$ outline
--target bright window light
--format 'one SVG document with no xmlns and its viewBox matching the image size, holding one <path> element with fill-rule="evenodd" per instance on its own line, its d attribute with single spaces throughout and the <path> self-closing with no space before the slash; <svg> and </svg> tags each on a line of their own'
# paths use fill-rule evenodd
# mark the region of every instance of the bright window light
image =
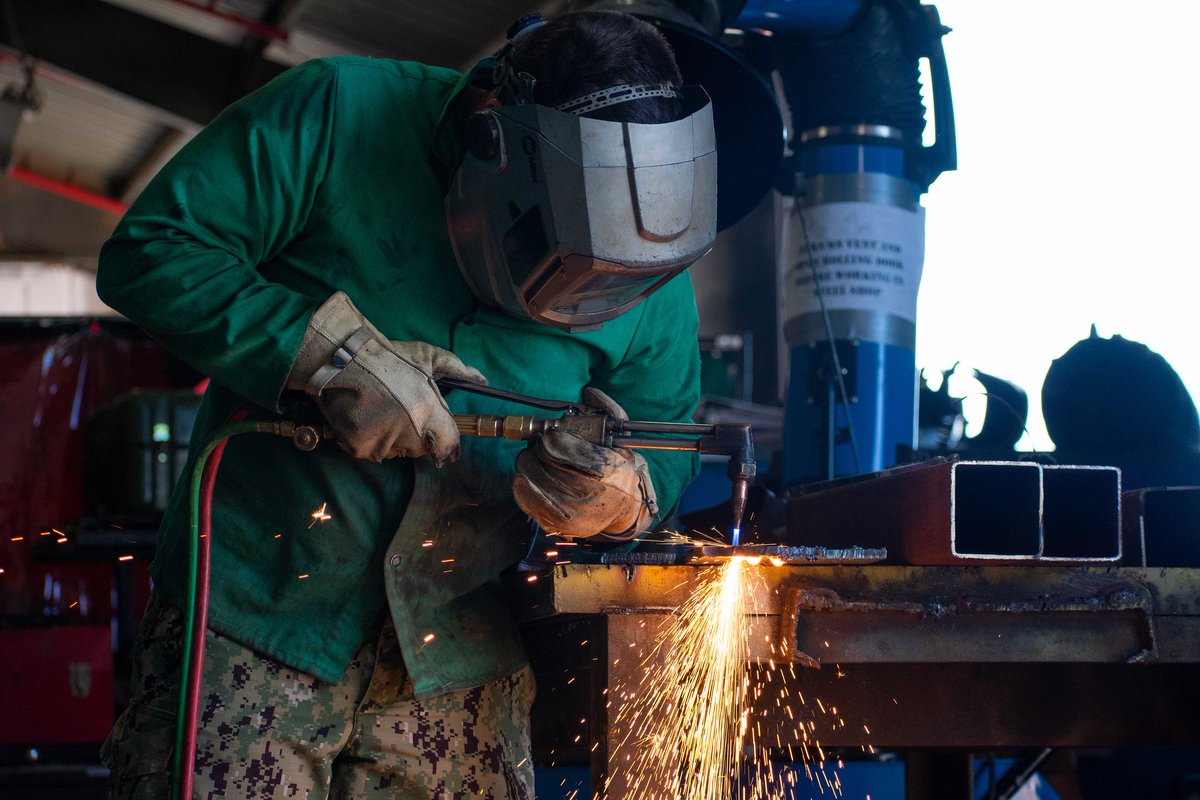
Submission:
<svg viewBox="0 0 1200 800">
<path fill-rule="evenodd" d="M 1018 447 L 1052 448 L 1040 412 L 1040 389 L 1050 362 L 1087 335 L 1093 322 L 1102 336 L 1121 335 L 1149 346 L 1170 361 L 1195 398 L 1200 398 L 1200 122 L 1198 93 L 1200 4 L 1148 0 L 1135 7 L 1107 4 L 936 0 L 943 22 L 955 30 L 944 38 L 957 130 L 959 169 L 937 179 L 927 196 L 927 252 L 918 316 L 918 364 L 933 372 L 959 362 L 1020 384 L 1030 395 L 1030 432 Z"/>
</svg>

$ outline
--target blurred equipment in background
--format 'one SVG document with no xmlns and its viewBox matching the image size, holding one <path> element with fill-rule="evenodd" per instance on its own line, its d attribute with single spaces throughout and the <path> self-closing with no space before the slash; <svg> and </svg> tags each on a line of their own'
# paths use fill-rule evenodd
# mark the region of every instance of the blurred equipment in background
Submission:
<svg viewBox="0 0 1200 800">
<path fill-rule="evenodd" d="M 14 141 L 21 123 L 41 108 L 42 98 L 36 84 L 36 65 L 25 49 L 12 9 L 11 0 L 4 0 L 2 4 L 3 26 L 9 38 L 20 52 L 20 62 L 25 82 L 9 84 L 0 95 L 0 170 L 6 170 L 11 160 Z"/>
<path fill-rule="evenodd" d="M 923 451 L 941 452 L 954 450 L 963 437 L 965 425 L 962 398 L 950 396 L 949 380 L 957 368 L 957 364 L 942 372 L 941 386 L 936 390 L 930 389 L 923 370 L 920 375 L 918 405 L 918 426 L 917 449 Z"/>
<path fill-rule="evenodd" d="M 1023 388 L 1006 379 L 974 369 L 971 376 L 983 386 L 986 403 L 984 416 L 979 432 L 973 436 L 965 437 L 966 423 L 963 405 L 964 397 L 950 395 L 949 380 L 956 374 L 959 364 L 952 367 L 942 372 L 941 386 L 936 391 L 929 389 L 922 373 L 918 406 L 918 444 L 915 452 L 900 444 L 901 462 L 922 460 L 930 457 L 957 454 L 978 460 L 996 459 L 1007 460 L 1016 458 L 1015 445 L 1027 431 L 1029 403 L 1027 394 Z"/>
<path fill-rule="evenodd" d="M 135 387 L 167 387 L 195 380 L 157 344 L 128 322 L 106 318 L 33 316 L 0 320 L 0 409 L 6 424 L 6 446 L 0 456 L 0 686 L 0 797 L 97 797 L 105 788 L 107 772 L 94 765 L 99 744 L 113 724 L 114 706 L 127 696 L 130 652 L 136 625 L 150 589 L 145 563 L 152 548 L 157 515 L 147 519 L 148 531 L 125 525 L 103 525 L 84 534 L 87 492 L 85 427 L 92 412 Z"/>
<path fill-rule="evenodd" d="M 84 449 L 87 509 L 94 515 L 108 517 L 120 517 L 163 513 L 186 462 L 192 430 L 201 398 L 194 390 L 186 389 L 144 390 L 138 389 L 123 395 L 97 410 L 88 422 Z"/>
<path fill-rule="evenodd" d="M 956 148 L 948 76 L 940 39 L 949 30 L 941 25 L 936 9 L 912 0 L 866 0 L 840 29 L 820 31 L 801 19 L 808 4 L 757 3 L 758 18 L 780 20 L 770 44 L 795 128 L 789 167 L 781 182 L 780 268 L 784 301 L 784 334 L 790 351 L 783 479 L 788 484 L 875 471 L 896 463 L 897 448 L 915 446 L 918 380 L 915 365 L 916 301 L 924 255 L 924 212 L 919 198 L 942 171 L 956 168 Z M 930 145 L 923 144 L 926 107 L 921 98 L 920 63 L 928 61 L 936 137 Z M 816 19 L 830 22 L 842 19 L 822 8 Z"/>
<path fill-rule="evenodd" d="M 1197 452 L 1200 447 L 1200 426 L 1196 406 L 1179 376 L 1166 360 L 1145 345 L 1116 335 L 1108 339 L 1100 337 L 1093 326 L 1089 337 L 1078 342 L 1051 364 L 1042 388 L 1042 408 L 1048 432 L 1058 449 L 1079 453 L 1092 452 L 1102 459 L 1125 453 L 1157 453 L 1163 455 Z"/>
<path fill-rule="evenodd" d="M 114 706 L 114 672 L 109 628 L 103 624 L 67 624 L 48 627 L 5 629 L 0 637 L 0 707 L 5 709 L 5 725 L 0 726 L 0 746 L 61 745 L 96 743 L 104 739 L 112 725 Z"/>
<path fill-rule="evenodd" d="M 1028 396 L 1025 390 L 1010 381 L 975 369 L 972 374 L 984 387 L 987 400 L 986 412 L 980 432 L 967 440 L 970 450 L 995 450 L 1011 452 L 1026 430 L 1029 406 Z"/>
<path fill-rule="evenodd" d="M 749 401 L 753 396 L 753 335 L 748 332 L 744 334 L 721 334 L 710 337 L 701 337 L 699 343 L 701 359 L 701 395 L 714 395 L 719 397 Z"/>
</svg>

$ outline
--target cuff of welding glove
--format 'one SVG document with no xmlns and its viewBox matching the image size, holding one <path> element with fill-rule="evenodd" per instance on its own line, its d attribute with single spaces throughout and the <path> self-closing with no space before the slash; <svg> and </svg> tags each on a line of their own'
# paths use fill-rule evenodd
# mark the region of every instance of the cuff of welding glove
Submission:
<svg viewBox="0 0 1200 800">
<path fill-rule="evenodd" d="M 346 294 L 338 291 L 322 304 L 311 317 L 286 384 L 287 388 L 306 392 L 311 395 L 319 395 L 326 384 L 352 360 L 368 341 L 375 339 L 386 343 L 382 335 L 358 310 Z"/>
</svg>

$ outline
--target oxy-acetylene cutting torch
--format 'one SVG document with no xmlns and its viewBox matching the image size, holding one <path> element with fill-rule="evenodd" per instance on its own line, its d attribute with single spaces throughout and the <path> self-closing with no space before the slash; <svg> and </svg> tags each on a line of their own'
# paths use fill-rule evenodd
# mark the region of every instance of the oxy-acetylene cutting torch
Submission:
<svg viewBox="0 0 1200 800">
<path fill-rule="evenodd" d="M 567 431 L 593 444 L 609 447 L 687 451 L 728 457 L 727 474 L 732 483 L 732 518 L 731 545 L 739 546 L 741 525 L 747 503 L 749 486 L 757 474 L 751 428 L 747 423 L 675 423 L 619 419 L 582 403 L 534 397 L 463 380 L 444 378 L 436 382 L 443 391 L 455 389 L 542 409 L 565 412 L 559 417 L 520 415 L 452 414 L 460 435 L 524 441 L 552 429 Z M 310 425 L 287 423 L 290 427 L 280 432 L 291 437 L 299 449 L 312 450 L 326 433 Z"/>
<path fill-rule="evenodd" d="M 750 484 L 757 473 L 750 425 L 743 423 L 676 423 L 620 419 L 581 403 L 538 398 L 457 379 L 442 379 L 437 382 L 442 389 L 456 389 L 546 410 L 565 412 L 559 417 L 547 417 L 518 415 L 453 414 L 460 435 L 515 440 L 525 440 L 552 429 L 569 432 L 595 445 L 625 448 L 688 451 L 729 457 L 727 473 L 732 483 L 732 518 L 731 544 L 737 547 Z"/>
</svg>

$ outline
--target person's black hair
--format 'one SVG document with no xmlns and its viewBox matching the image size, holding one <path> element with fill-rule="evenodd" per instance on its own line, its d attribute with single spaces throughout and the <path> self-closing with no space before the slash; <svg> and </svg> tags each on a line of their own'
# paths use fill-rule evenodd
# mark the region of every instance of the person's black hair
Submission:
<svg viewBox="0 0 1200 800">
<path fill-rule="evenodd" d="M 669 83 L 678 87 L 682 81 L 671 47 L 654 26 L 629 14 L 613 11 L 582 11 L 562 15 L 518 38 L 507 59 L 515 71 L 528 73 L 535 78 L 534 102 L 553 107 L 594 91 L 624 84 L 638 85 Z M 587 113 L 588 117 L 613 121 L 643 123 L 671 122 L 682 117 L 682 102 L 677 98 L 651 97 L 613 105 Z"/>
</svg>

